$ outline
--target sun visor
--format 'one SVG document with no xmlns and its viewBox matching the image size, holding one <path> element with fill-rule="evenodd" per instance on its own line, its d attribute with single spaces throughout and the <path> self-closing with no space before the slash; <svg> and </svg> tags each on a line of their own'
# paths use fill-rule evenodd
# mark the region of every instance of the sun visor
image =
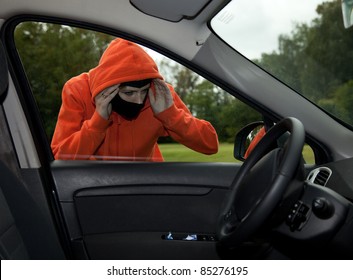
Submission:
<svg viewBox="0 0 353 280">
<path fill-rule="evenodd" d="M 197 16 L 212 0 L 177 0 L 179 1 L 171 0 L 130 0 L 130 2 L 135 8 L 144 13 L 155 17 L 163 19 L 168 21 L 177 22 L 183 19 L 191 19 Z"/>
<path fill-rule="evenodd" d="M 2 42 L 0 42 L 0 103 L 4 100 L 7 92 L 8 84 L 8 72 L 6 56 L 4 48 L 2 44 Z"/>
</svg>

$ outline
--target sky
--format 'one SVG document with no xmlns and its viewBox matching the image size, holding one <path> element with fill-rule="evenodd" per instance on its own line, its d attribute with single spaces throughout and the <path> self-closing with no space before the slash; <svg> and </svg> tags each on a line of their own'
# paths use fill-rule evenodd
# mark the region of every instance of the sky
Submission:
<svg viewBox="0 0 353 280">
<path fill-rule="evenodd" d="M 246 56 L 251 59 L 260 58 L 261 53 L 270 53 L 278 48 L 278 36 L 281 34 L 289 34 L 293 28 L 295 23 L 305 23 L 309 24 L 312 20 L 317 17 L 316 8 L 324 0 L 234 0 L 211 22 L 212 26 L 221 37 L 227 38 L 229 44 Z"/>
</svg>

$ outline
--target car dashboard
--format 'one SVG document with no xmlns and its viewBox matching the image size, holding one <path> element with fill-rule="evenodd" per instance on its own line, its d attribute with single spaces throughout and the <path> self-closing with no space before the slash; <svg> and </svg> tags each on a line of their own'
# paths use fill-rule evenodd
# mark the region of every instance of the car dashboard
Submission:
<svg viewBox="0 0 353 280">
<path fill-rule="evenodd" d="M 353 256 L 353 241 L 352 237 L 353 229 L 353 169 L 353 159 L 347 159 L 322 165 L 316 167 L 309 172 L 304 183 L 300 197 L 293 202 L 285 211 L 285 215 L 284 219 L 274 230 L 274 235 L 273 242 L 280 251 L 290 258 L 303 258 L 304 256 L 309 259 L 351 259 Z"/>
</svg>

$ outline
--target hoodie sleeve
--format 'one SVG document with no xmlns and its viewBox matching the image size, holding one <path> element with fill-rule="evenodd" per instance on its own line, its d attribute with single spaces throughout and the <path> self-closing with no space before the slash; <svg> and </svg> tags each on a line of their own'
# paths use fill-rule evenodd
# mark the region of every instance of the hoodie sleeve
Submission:
<svg viewBox="0 0 353 280">
<path fill-rule="evenodd" d="M 175 140 L 191 149 L 204 154 L 213 154 L 218 152 L 218 136 L 213 126 L 208 122 L 194 117 L 180 98 L 170 86 L 174 101 L 174 104 L 169 108 L 155 116 L 163 125 L 168 134 Z"/>
<path fill-rule="evenodd" d="M 62 105 L 59 114 L 58 119 L 52 141 L 51 146 L 55 159 L 90 159 L 104 140 L 106 131 L 111 121 L 103 119 L 93 108 L 91 116 L 87 113 L 87 101 L 92 102 L 88 96 L 86 99 L 82 96 L 86 94 L 90 96 L 88 88 L 72 86 L 70 83 L 66 83 L 63 89 L 62 96 Z"/>
</svg>

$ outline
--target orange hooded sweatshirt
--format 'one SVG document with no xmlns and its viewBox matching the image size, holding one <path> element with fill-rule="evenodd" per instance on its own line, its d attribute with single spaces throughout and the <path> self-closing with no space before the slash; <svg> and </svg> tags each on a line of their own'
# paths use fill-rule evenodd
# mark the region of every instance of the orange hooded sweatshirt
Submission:
<svg viewBox="0 0 353 280">
<path fill-rule="evenodd" d="M 112 110 L 109 120 L 102 118 L 95 110 L 94 97 L 107 87 L 125 82 L 149 79 L 163 79 L 153 59 L 139 46 L 131 42 L 121 39 L 115 39 L 110 44 L 102 56 L 98 65 L 87 73 L 82 74 L 71 79 L 65 84 L 62 93 L 62 103 L 51 145 L 55 159 L 94 159 L 117 160 L 164 161 L 157 143 L 158 138 L 162 136 L 170 136 L 175 140 L 198 152 L 206 154 L 212 154 L 218 152 L 218 140 L 217 135 L 213 127 L 209 122 L 195 118 L 175 92 L 172 86 L 168 85 L 173 97 L 174 104 L 164 111 L 156 115 L 153 112 L 148 97 L 143 108 L 137 118 L 133 120 L 127 120 Z"/>
</svg>

